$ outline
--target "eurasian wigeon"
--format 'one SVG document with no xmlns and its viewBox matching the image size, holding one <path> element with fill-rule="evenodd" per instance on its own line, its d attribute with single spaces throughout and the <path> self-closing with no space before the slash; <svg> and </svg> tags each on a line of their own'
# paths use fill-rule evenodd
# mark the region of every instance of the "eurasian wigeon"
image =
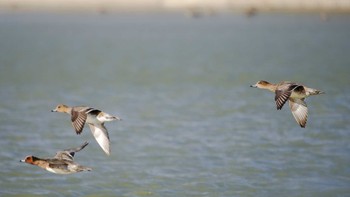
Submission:
<svg viewBox="0 0 350 197">
<path fill-rule="evenodd" d="M 121 120 L 119 117 L 113 116 L 94 108 L 83 106 L 69 107 L 66 105 L 60 104 L 54 110 L 50 110 L 53 112 L 61 112 L 66 113 L 71 115 L 71 121 L 74 128 L 77 134 L 80 134 L 83 130 L 85 123 L 88 124 L 93 135 L 100 146 L 107 155 L 110 155 L 110 143 L 108 131 L 104 125 L 105 122 L 110 121 L 117 120 Z"/>
<path fill-rule="evenodd" d="M 84 147 L 88 145 L 88 142 L 83 143 L 80 147 L 68 149 L 61 151 L 57 152 L 54 158 L 46 158 L 44 159 L 36 157 L 31 155 L 22 160 L 20 160 L 20 162 L 24 162 L 30 164 L 38 166 L 50 172 L 58 174 L 70 174 L 83 171 L 91 171 L 92 169 L 88 167 L 82 166 L 74 162 L 73 159 L 75 152 L 77 152 L 84 148 Z"/>
<path fill-rule="evenodd" d="M 309 88 L 301 84 L 293 82 L 285 81 L 275 84 L 270 83 L 262 80 L 263 81 L 259 81 L 254 85 L 250 85 L 252 87 L 269 90 L 275 93 L 275 99 L 277 110 L 281 110 L 286 101 L 289 100 L 289 105 L 292 113 L 294 117 L 297 122 L 301 127 L 305 128 L 308 116 L 308 109 L 304 99 L 312 95 L 316 95 L 324 93 L 324 92 L 311 88 Z"/>
</svg>

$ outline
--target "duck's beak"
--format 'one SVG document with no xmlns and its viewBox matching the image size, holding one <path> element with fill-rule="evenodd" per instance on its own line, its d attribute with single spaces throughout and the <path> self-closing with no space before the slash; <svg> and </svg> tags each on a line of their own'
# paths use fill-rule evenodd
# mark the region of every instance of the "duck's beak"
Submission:
<svg viewBox="0 0 350 197">
<path fill-rule="evenodd" d="M 20 160 L 20 162 L 25 162 L 25 160 Z"/>
<path fill-rule="evenodd" d="M 255 85 L 250 85 L 250 87 L 257 88 L 257 86 Z"/>
<path fill-rule="evenodd" d="M 56 109 L 52 109 L 51 112 L 57 112 L 57 110 Z"/>
</svg>

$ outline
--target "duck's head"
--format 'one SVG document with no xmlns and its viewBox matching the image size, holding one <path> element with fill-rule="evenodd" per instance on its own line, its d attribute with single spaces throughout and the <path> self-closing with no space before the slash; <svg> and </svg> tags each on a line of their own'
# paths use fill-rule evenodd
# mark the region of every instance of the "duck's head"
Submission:
<svg viewBox="0 0 350 197">
<path fill-rule="evenodd" d="M 30 156 L 25 157 L 25 159 L 19 161 L 22 162 L 30 164 L 35 165 L 35 161 L 39 160 L 40 159 L 34 156 L 30 155 Z"/>
<path fill-rule="evenodd" d="M 266 88 L 269 84 L 270 86 L 270 83 L 266 81 L 262 80 L 259 81 L 255 84 L 254 85 L 250 85 L 250 87 L 259 88 Z"/>
<path fill-rule="evenodd" d="M 67 112 L 67 110 L 69 107 L 68 106 L 63 104 L 58 104 L 60 105 L 57 105 L 55 109 L 51 110 L 51 112 Z"/>
</svg>

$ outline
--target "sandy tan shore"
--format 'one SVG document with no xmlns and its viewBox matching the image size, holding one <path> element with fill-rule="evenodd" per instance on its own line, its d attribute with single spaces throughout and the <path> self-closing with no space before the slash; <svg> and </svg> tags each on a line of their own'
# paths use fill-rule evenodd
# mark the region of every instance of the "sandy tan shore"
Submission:
<svg viewBox="0 0 350 197">
<path fill-rule="evenodd" d="M 181 10 L 190 11 L 202 11 L 217 12 L 239 10 L 247 12 L 264 11 L 277 11 L 300 12 L 335 12 L 350 13 L 350 0 L 133 0 L 73 0 L 75 1 L 67 0 L 0 0 L 0 9 L 3 10 L 19 11 L 23 10 L 38 11 L 91 11 L 102 12 L 125 11 L 177 11 Z"/>
</svg>

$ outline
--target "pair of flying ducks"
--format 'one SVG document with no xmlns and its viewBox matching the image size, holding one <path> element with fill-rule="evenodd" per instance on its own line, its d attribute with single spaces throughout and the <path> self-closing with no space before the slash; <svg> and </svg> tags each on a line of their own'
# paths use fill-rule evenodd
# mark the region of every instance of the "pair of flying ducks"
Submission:
<svg viewBox="0 0 350 197">
<path fill-rule="evenodd" d="M 106 113 L 100 110 L 89 107 L 81 106 L 73 107 L 69 107 L 66 105 L 60 104 L 54 109 L 50 111 L 55 112 L 60 112 L 69 114 L 71 117 L 71 121 L 76 133 L 79 134 L 82 132 L 85 124 L 88 124 L 93 135 L 100 146 L 104 152 L 108 155 L 110 155 L 110 141 L 107 129 L 104 125 L 105 122 L 117 120 L 121 120 L 119 117 L 113 116 Z M 61 151 L 57 152 L 54 158 L 39 158 L 31 155 L 20 161 L 23 162 L 38 166 L 50 172 L 61 174 L 69 174 L 84 171 L 91 171 L 91 168 L 80 165 L 73 161 L 74 154 L 82 149 L 89 144 L 86 142 L 79 147 L 68 149 Z"/>
</svg>

